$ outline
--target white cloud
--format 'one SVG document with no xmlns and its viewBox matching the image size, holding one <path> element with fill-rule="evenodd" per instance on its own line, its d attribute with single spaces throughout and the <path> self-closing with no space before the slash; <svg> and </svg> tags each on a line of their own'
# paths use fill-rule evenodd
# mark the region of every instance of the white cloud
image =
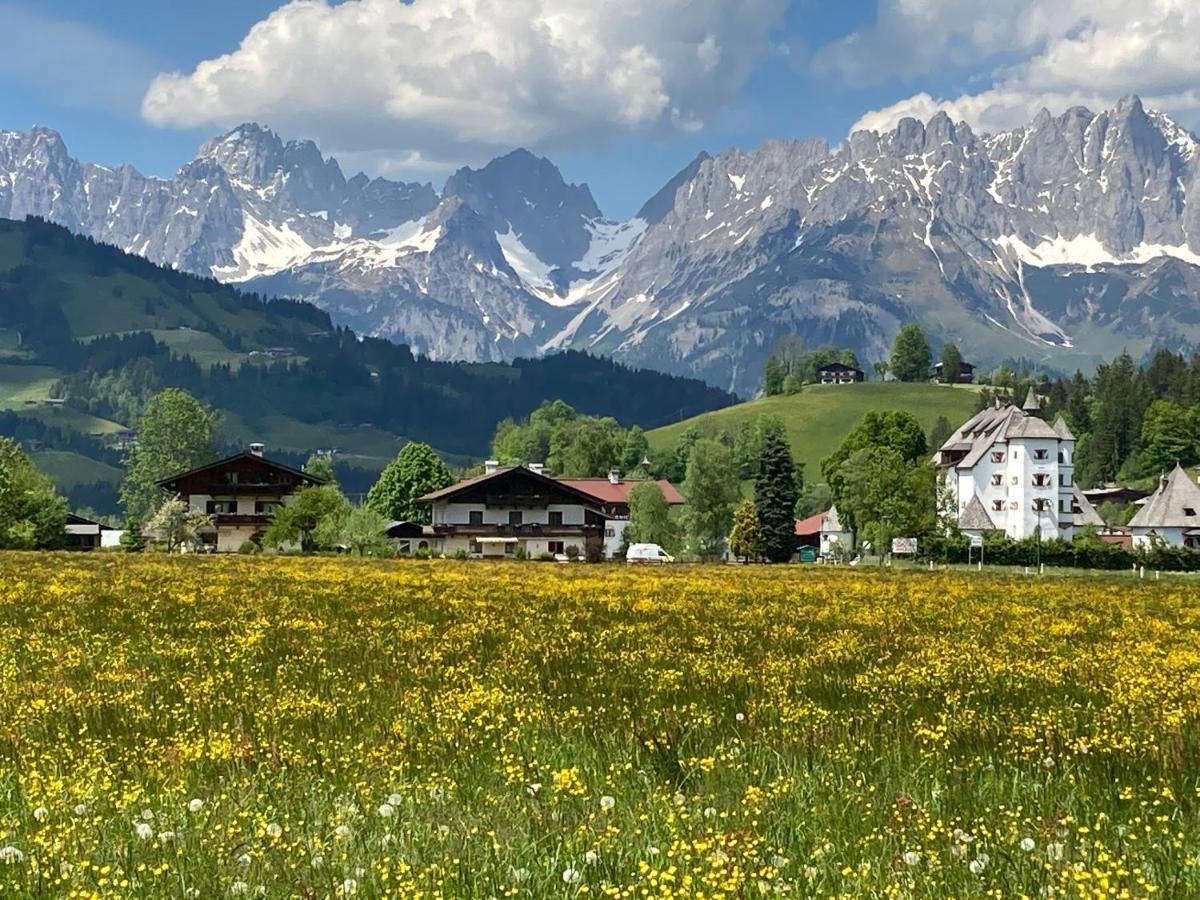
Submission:
<svg viewBox="0 0 1200 900">
<path fill-rule="evenodd" d="M 1191 0 L 1150 0 L 1142 5 L 1113 0 L 882 0 L 878 25 L 821 48 L 813 62 L 818 71 L 860 84 L 895 76 L 914 78 L 929 75 L 946 66 L 975 69 L 991 65 L 985 89 L 937 100 L 924 92 L 863 116 L 854 128 L 886 129 L 907 114 L 924 119 L 941 109 L 983 131 L 1001 130 L 1029 121 L 1043 106 L 1057 112 L 1077 103 L 1095 108 L 1112 105 L 1122 96 L 1137 92 L 1151 106 L 1170 112 L 1193 126 L 1200 120 L 1200 53 L 1200 5 Z"/>
<path fill-rule="evenodd" d="M 515 145 L 556 146 L 585 144 L 617 133 L 691 130 L 733 98 L 759 54 L 768 48 L 771 29 L 781 16 L 788 0 L 605 0 L 349 0 L 333 6 L 326 0 L 293 0 L 254 26 L 232 53 L 200 63 L 192 73 L 161 74 L 153 80 L 143 100 L 144 117 L 167 127 L 226 126 L 253 118 L 285 131 L 316 138 L 329 153 L 417 155 L 431 165 L 474 158 Z"/>
</svg>

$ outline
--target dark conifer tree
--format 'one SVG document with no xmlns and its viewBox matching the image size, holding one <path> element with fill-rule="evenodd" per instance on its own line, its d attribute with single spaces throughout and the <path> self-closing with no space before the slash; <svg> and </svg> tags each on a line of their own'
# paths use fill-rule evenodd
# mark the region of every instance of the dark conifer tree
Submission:
<svg viewBox="0 0 1200 900">
<path fill-rule="evenodd" d="M 755 502 L 760 524 L 763 555 L 771 562 L 785 562 L 790 559 L 795 547 L 795 511 L 800 487 L 796 468 L 789 445 L 781 434 L 773 430 L 763 435 L 757 476 L 755 480 Z"/>
</svg>

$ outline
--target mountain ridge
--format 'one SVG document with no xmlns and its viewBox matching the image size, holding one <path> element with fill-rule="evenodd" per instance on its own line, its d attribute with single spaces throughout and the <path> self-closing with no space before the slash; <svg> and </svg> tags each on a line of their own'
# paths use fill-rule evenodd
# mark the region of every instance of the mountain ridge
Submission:
<svg viewBox="0 0 1200 900">
<path fill-rule="evenodd" d="M 888 133 L 856 132 L 835 148 L 822 139 L 772 139 L 752 149 L 698 155 L 625 223 L 605 219 L 586 185 L 568 184 L 551 161 L 523 149 L 453 174 L 440 195 L 430 185 L 345 176 L 311 141 L 284 141 L 267 128 L 249 123 L 211 140 L 173 179 L 147 179 L 128 167 L 115 171 L 71 159 L 60 136 L 46 129 L 0 133 L 0 215 L 37 214 L 151 259 L 265 292 L 311 300 L 359 331 L 402 342 L 433 358 L 496 361 L 563 348 L 589 349 L 625 361 L 698 377 L 744 394 L 754 391 L 762 361 L 780 335 L 851 346 L 865 359 L 885 357 L 891 335 L 906 321 L 921 321 L 937 342 L 954 340 L 977 363 L 1032 356 L 1057 366 L 1087 366 L 1121 347 L 1200 347 L 1200 204 L 1187 202 L 1200 185 L 1200 141 L 1173 120 L 1130 97 L 1098 114 L 1076 107 L 996 135 L 979 135 L 941 113 L 924 122 L 906 118 Z"/>
</svg>

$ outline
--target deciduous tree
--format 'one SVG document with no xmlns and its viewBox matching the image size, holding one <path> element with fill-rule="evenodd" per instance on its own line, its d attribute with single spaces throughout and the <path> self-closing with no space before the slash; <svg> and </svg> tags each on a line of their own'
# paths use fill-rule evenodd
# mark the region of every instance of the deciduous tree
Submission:
<svg viewBox="0 0 1200 900">
<path fill-rule="evenodd" d="M 627 543 L 656 543 L 673 554 L 678 548 L 677 529 L 671 517 L 670 507 L 659 485 L 652 481 L 645 481 L 633 487 L 629 495 L 630 520 L 625 532 Z"/>
<path fill-rule="evenodd" d="M 276 507 L 263 538 L 264 545 L 282 548 L 297 545 L 303 552 L 310 553 L 320 549 L 331 549 L 330 545 L 321 543 L 318 536 L 327 536 L 328 522 L 337 521 L 348 512 L 349 503 L 336 486 L 323 485 L 300 488 L 291 504 Z"/>
<path fill-rule="evenodd" d="M 58 495 L 51 480 L 37 469 L 17 444 L 8 438 L 0 438 L 0 549 L 44 549 L 62 546 L 65 540 L 66 503 Z"/>
<path fill-rule="evenodd" d="M 691 551 L 704 558 L 718 557 L 722 552 L 725 540 L 731 528 L 734 508 L 741 496 L 732 454 L 729 448 L 709 439 L 700 439 L 693 445 L 683 486 L 683 492 L 687 502 L 685 518 Z"/>
<path fill-rule="evenodd" d="M 923 331 L 917 324 L 910 323 L 903 326 L 894 339 L 889 369 L 898 380 L 906 382 L 920 382 L 928 379 L 931 362 L 931 351 Z"/>
<path fill-rule="evenodd" d="M 211 518 L 200 511 L 191 509 L 187 502 L 178 497 L 169 497 L 161 505 L 147 523 L 146 528 L 155 538 L 164 544 L 168 553 L 173 553 L 185 547 L 197 547 L 200 542 L 202 529 L 211 525 Z"/>
<path fill-rule="evenodd" d="M 945 384 L 957 384 L 962 376 L 964 361 L 960 351 L 954 343 L 947 343 L 943 346 L 940 361 L 942 365 L 940 380 Z"/>
<path fill-rule="evenodd" d="M 394 460 L 384 469 L 375 485 L 369 490 L 366 505 L 380 515 L 392 520 L 422 523 L 429 521 L 430 509 L 426 504 L 417 503 L 418 498 L 452 484 L 454 479 L 445 463 L 428 444 L 411 442 L 404 446 Z"/>
<path fill-rule="evenodd" d="M 126 457 L 126 474 L 120 489 L 121 500 L 127 514 L 145 519 L 158 512 L 167 494 L 157 484 L 161 480 L 212 461 L 216 456 L 214 445 L 218 414 L 186 391 L 178 388 L 169 388 L 153 396 L 137 424 L 137 440 Z"/>
<path fill-rule="evenodd" d="M 754 502 L 746 499 L 737 508 L 734 515 L 733 527 L 729 537 L 729 550 L 737 558 L 745 562 L 756 561 L 763 556 L 763 536 L 758 511 Z"/>
</svg>

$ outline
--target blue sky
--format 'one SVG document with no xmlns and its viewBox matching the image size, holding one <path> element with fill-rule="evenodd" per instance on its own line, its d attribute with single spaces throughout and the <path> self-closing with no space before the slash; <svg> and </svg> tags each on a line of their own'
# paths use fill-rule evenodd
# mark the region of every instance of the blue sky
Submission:
<svg viewBox="0 0 1200 900">
<path fill-rule="evenodd" d="M 286 138 L 312 137 L 347 169 L 440 183 L 447 172 L 522 144 L 553 158 L 571 181 L 587 181 L 607 215 L 625 217 L 701 150 L 750 147 L 768 138 L 820 136 L 837 143 L 856 124 L 885 129 L 906 113 L 926 118 L 939 108 L 986 131 L 1025 122 L 1044 104 L 1056 112 L 1076 102 L 1098 108 L 1134 91 L 1194 129 L 1200 119 L 1200 14 L 1180 0 L 1150 0 L 1134 11 L 1108 0 L 771 0 L 611 0 L 606 5 L 587 0 L 210 0 L 203 4 L 137 0 L 0 0 L 0 19 L 9 35 L 0 68 L 0 129 L 25 129 L 37 123 L 60 130 L 74 156 L 108 164 L 128 162 L 147 173 L 169 176 L 207 138 L 247 119 L 272 126 Z"/>
</svg>

